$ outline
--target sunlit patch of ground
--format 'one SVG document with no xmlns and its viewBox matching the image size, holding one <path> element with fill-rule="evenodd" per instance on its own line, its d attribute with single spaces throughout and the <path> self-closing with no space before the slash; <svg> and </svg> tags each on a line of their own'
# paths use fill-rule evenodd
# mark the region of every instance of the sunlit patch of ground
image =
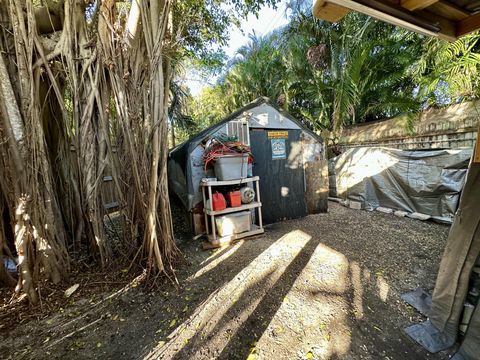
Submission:
<svg viewBox="0 0 480 360">
<path fill-rule="evenodd" d="M 181 286 L 175 289 L 168 281 L 153 293 L 147 294 L 134 287 L 109 300 L 111 304 L 98 311 L 87 306 L 67 309 L 66 314 L 76 310 L 80 315 L 66 326 L 48 323 L 48 319 L 39 320 L 43 336 L 29 345 L 36 350 L 25 354 L 42 359 L 48 350 L 48 358 L 75 359 L 92 358 L 153 359 L 357 359 L 448 359 L 447 354 L 428 354 L 403 334 L 402 328 L 422 318 L 401 301 L 399 295 L 418 286 L 432 287 L 448 230 L 446 226 L 387 215 L 347 209 L 331 203 L 329 213 L 275 224 L 267 228 L 267 234 L 260 239 L 243 241 L 229 247 L 210 252 L 201 251 L 198 245 L 187 241 L 183 247 L 188 264 L 180 267 L 178 275 Z M 21 353 L 19 347 L 25 347 L 27 333 L 38 333 L 38 325 L 22 325 L 0 343 L 0 350 Z M 77 302 L 82 303 L 79 291 Z M 46 335 L 51 339 L 44 344 Z M 88 317 L 81 314 L 88 310 Z"/>
<path fill-rule="evenodd" d="M 402 347 L 415 358 L 425 356 L 420 349 L 409 350 L 410 341 L 402 336 L 401 328 L 385 330 L 386 323 L 382 319 L 386 302 L 393 300 L 398 303 L 398 294 L 389 300 L 390 284 L 384 276 L 383 267 L 370 268 L 322 242 L 322 236 L 318 236 L 318 227 L 311 233 L 304 227 L 293 229 L 277 239 L 270 238 L 271 245 L 218 291 L 199 307 L 190 319 L 168 336 L 167 342 L 162 341 L 144 358 L 149 359 L 205 359 L 218 357 L 228 359 L 305 359 L 358 358 L 352 354 L 360 352 L 359 356 L 369 358 L 372 354 L 368 347 L 376 347 L 373 358 L 380 356 L 390 357 L 386 354 L 393 349 L 401 359 Z M 215 271 L 215 267 L 234 255 L 242 243 L 219 251 L 209 262 L 192 277 L 191 281 L 208 271 Z M 398 338 L 392 340 L 388 350 L 381 345 L 387 340 L 390 331 Z M 370 337 L 370 343 L 361 344 L 364 336 Z M 352 339 L 356 342 L 353 346 L 360 348 L 352 352 Z M 302 220 L 290 225 L 302 225 Z M 396 303 L 390 310 L 398 310 Z M 351 232 L 350 236 L 362 235 Z M 398 340 L 405 345 L 397 346 Z M 354 249 L 358 251 L 367 250 L 360 248 Z M 384 261 L 389 259 L 374 259 Z"/>
</svg>

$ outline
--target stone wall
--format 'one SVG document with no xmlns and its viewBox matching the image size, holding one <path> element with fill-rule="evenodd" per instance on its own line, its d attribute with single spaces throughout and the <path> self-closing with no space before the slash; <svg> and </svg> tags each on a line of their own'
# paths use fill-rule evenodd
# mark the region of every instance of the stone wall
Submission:
<svg viewBox="0 0 480 360">
<path fill-rule="evenodd" d="M 472 148 L 475 142 L 480 116 L 480 100 L 456 105 L 441 109 L 431 109 L 421 113 L 414 122 L 413 131 L 409 132 L 406 125 L 409 119 L 404 116 L 353 126 L 345 129 L 340 136 L 339 146 L 346 148 L 362 146 L 383 146 L 402 149 L 467 148 Z"/>
</svg>

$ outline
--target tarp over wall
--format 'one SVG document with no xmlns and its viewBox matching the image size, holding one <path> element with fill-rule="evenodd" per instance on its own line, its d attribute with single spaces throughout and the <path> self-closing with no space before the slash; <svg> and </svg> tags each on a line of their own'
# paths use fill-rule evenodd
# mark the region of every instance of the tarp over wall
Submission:
<svg viewBox="0 0 480 360">
<path fill-rule="evenodd" d="M 372 210 L 380 206 L 412 213 L 415 212 L 430 215 L 434 220 L 451 223 L 458 205 L 460 193 L 463 187 L 468 166 L 472 153 L 472 149 L 454 150 L 446 150 L 410 151 L 379 147 L 360 147 L 350 149 L 329 161 L 329 172 L 330 196 L 361 202 L 364 208 Z"/>
</svg>

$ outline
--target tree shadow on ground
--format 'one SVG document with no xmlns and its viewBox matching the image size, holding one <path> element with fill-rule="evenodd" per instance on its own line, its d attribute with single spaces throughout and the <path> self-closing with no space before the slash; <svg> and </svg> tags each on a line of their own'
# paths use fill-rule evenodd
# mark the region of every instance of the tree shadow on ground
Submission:
<svg viewBox="0 0 480 360">
<path fill-rule="evenodd" d="M 355 262 L 359 265 L 356 274 L 363 282 L 363 290 L 356 293 L 352 283 L 342 292 L 320 288 L 310 285 L 301 287 L 307 293 L 307 310 L 319 311 L 324 303 L 318 299 L 336 296 L 347 306 L 348 315 L 341 320 L 350 333 L 351 343 L 345 353 L 330 345 L 328 359 L 376 358 L 407 359 L 447 359 L 442 355 L 429 355 L 406 337 L 401 330 L 409 321 L 406 307 L 398 304 L 398 292 L 406 289 L 402 277 L 415 275 L 414 271 L 396 274 L 407 265 L 401 263 L 407 258 L 412 259 L 414 265 L 424 267 L 426 276 L 434 281 L 435 265 L 425 266 L 425 262 L 438 261 L 428 248 L 422 248 L 415 242 L 417 223 L 408 224 L 407 229 L 413 228 L 406 239 L 404 229 L 396 235 L 396 228 L 405 223 L 405 219 L 350 211 L 345 214 L 343 210 L 334 217 L 328 214 L 280 223 L 268 228 L 267 234 L 261 239 L 244 241 L 213 253 L 200 251 L 198 243 L 186 242 L 181 245 L 190 265 L 183 265 L 178 269 L 179 286 L 175 287 L 166 280 L 154 294 L 143 293 L 137 289 L 113 301 L 109 311 L 124 318 L 124 322 L 102 319 L 86 331 L 79 332 L 48 351 L 61 359 L 100 358 L 143 358 L 148 354 L 148 358 L 174 359 L 246 359 L 253 342 L 260 338 L 271 339 L 269 325 L 277 322 L 276 313 L 285 311 L 282 303 L 289 292 L 298 294 L 296 281 L 307 265 L 315 271 L 322 272 L 321 261 L 314 252 L 323 246 L 344 255 L 348 260 L 348 281 L 355 276 L 350 266 Z M 207 303 L 214 307 L 221 305 L 213 301 L 220 293 L 226 300 L 230 289 L 240 296 L 220 309 L 212 309 L 213 318 L 204 317 L 209 327 L 202 323 L 197 330 L 192 320 Z M 293 229 L 298 229 L 312 236 L 294 249 L 296 253 L 288 252 L 288 264 L 279 249 L 285 244 L 277 241 Z M 387 302 L 380 298 L 377 286 L 383 271 L 390 285 L 391 293 Z M 359 296 L 363 302 L 363 317 L 357 318 L 355 303 Z M 366 219 L 376 236 L 363 238 Z M 237 277 L 259 275 L 243 287 Z M 280 260 L 270 268 L 266 267 L 257 272 L 266 255 L 267 262 Z M 69 353 L 69 347 L 83 341 L 88 345 Z M 392 258 L 389 242 L 394 242 L 395 250 L 402 255 Z M 63 331 L 50 336 L 60 337 L 72 330 L 71 325 Z M 94 310 L 89 319 L 97 319 L 104 313 Z M 74 322 L 73 330 L 84 326 L 85 322 Z M 41 344 L 44 338 L 39 338 L 38 349 L 46 349 L 47 345 Z M 408 243 L 413 246 L 397 249 L 400 242 Z M 181 332 L 189 325 L 192 333 L 185 337 L 188 330 Z M 302 342 L 294 341 L 293 346 L 300 346 Z M 96 343 L 102 343 L 102 348 L 96 348 Z M 216 351 L 209 354 L 202 349 Z M 421 253 L 422 257 L 413 257 L 417 253 Z M 171 344 L 170 352 L 164 350 Z M 357 221 L 355 214 L 362 214 Z M 178 342 L 174 337 L 180 334 Z"/>
<path fill-rule="evenodd" d="M 249 288 L 245 290 L 240 298 L 227 311 L 213 329 L 207 336 L 206 341 L 218 334 L 232 318 L 241 313 L 257 300 L 260 300 L 254 310 L 235 332 L 230 339 L 220 355 L 218 355 L 218 359 L 244 359 L 248 356 L 250 349 L 252 343 L 258 339 L 265 330 L 281 305 L 297 278 L 309 261 L 315 249 L 320 242 L 319 238 L 311 238 L 284 270 L 281 276 L 261 299 L 258 298 L 257 291 L 265 286 L 271 273 L 268 274 Z M 189 358 L 202 345 L 201 332 L 198 332 L 173 358 L 177 360 Z"/>
<path fill-rule="evenodd" d="M 295 282 L 298 276 L 306 266 L 317 246 L 320 242 L 320 238 L 311 238 L 301 251 L 297 254 L 293 261 L 289 264 L 280 278 L 268 292 L 248 318 L 236 332 L 223 350 L 219 357 L 220 359 L 231 358 L 244 359 L 249 355 L 251 344 L 258 339 L 268 326 L 271 321 Z"/>
</svg>

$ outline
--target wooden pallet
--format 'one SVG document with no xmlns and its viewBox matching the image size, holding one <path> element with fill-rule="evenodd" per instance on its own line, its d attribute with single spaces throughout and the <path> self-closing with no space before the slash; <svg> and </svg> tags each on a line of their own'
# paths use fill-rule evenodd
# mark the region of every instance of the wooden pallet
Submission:
<svg viewBox="0 0 480 360">
<path fill-rule="evenodd" d="M 263 236 L 264 230 L 263 228 L 258 228 L 256 225 L 255 228 L 250 231 L 244 232 L 239 234 L 235 234 L 230 236 L 226 236 L 216 239 L 218 240 L 214 243 L 210 241 L 205 241 L 202 243 L 202 247 L 204 250 L 208 250 L 222 247 L 231 245 L 239 241 L 244 240 L 250 240 L 257 239 Z"/>
</svg>

